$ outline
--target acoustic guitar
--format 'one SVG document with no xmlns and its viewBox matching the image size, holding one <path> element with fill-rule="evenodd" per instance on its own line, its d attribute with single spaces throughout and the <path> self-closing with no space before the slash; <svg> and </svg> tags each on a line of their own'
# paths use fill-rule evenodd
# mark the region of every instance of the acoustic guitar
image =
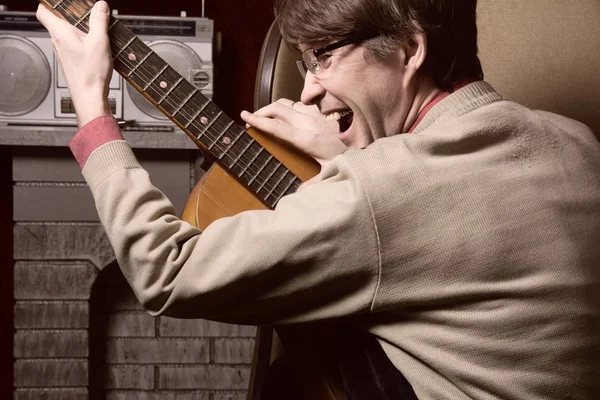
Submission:
<svg viewBox="0 0 600 400">
<path fill-rule="evenodd" d="M 246 210 L 274 208 L 281 198 L 296 191 L 300 184 L 319 173 L 319 164 L 313 159 L 254 129 L 244 130 L 231 119 L 117 19 L 111 16 L 109 30 L 114 69 L 192 139 L 212 165 L 194 189 L 183 211 L 182 219 L 202 230 L 219 218 L 230 216 Z M 332 324 L 317 323 L 274 327 L 297 374 L 305 398 L 313 400 L 346 399 L 336 360 L 335 336 Z M 89 17 L 95 0 L 39 0 L 53 13 L 87 34 Z M 250 399 L 260 392 L 260 384 L 251 380 Z"/>
</svg>

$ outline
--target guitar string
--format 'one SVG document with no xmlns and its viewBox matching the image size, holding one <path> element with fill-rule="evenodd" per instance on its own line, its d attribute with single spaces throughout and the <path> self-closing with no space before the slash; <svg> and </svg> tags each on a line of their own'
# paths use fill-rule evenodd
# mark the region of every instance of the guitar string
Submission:
<svg viewBox="0 0 600 400">
<path fill-rule="evenodd" d="M 233 160 L 232 168 L 235 164 L 244 169 L 244 173 L 249 172 L 253 174 L 254 178 L 251 179 L 260 184 L 260 181 L 257 179 L 268 164 L 270 160 L 261 168 L 257 170 L 255 165 L 251 162 L 248 161 L 249 159 L 246 154 L 244 149 L 238 157 L 238 160 L 246 160 L 248 166 L 244 167 L 236 161 L 234 159 L 226 150 L 228 146 L 221 146 L 220 142 L 211 133 L 209 128 L 202 135 L 206 134 L 207 137 L 214 143 L 210 148 L 217 148 L 225 152 L 222 156 L 226 156 Z M 279 184 L 284 181 L 284 179 L 287 174 L 285 171 L 277 183 L 273 184 L 270 182 L 270 178 L 274 176 L 274 174 L 281 165 L 284 169 L 288 169 L 275 159 L 280 165 L 274 169 L 269 178 L 264 178 L 264 182 L 261 184 L 261 188 L 258 191 L 265 189 L 269 192 L 266 198 L 273 196 L 278 201 L 285 195 L 289 187 L 292 187 L 297 177 L 294 176 L 282 193 L 279 189 Z M 214 126 L 221 129 L 222 131 L 231 124 L 221 124 L 218 117 L 212 122 L 211 127 Z M 125 65 L 133 69 L 133 63 L 131 63 L 128 57 L 118 55 L 117 58 Z M 60 4 L 56 7 L 59 8 L 67 15 L 75 19 L 80 16 L 71 13 L 70 10 L 65 7 Z M 83 15 L 88 11 L 82 9 L 79 4 L 70 4 L 75 8 L 82 13 L 79 15 Z M 111 32 L 111 35 L 116 39 L 115 43 L 120 45 L 124 44 L 118 36 Z M 199 107 L 201 106 L 194 101 L 194 97 L 184 104 L 190 104 L 193 106 Z M 204 127 L 196 124 L 196 120 L 193 120 L 190 125 L 195 127 L 201 131 Z M 80 25 L 89 32 L 89 26 L 87 25 L 87 21 L 83 20 L 79 25 Z M 149 72 L 139 65 L 136 71 L 145 72 Z M 179 112 L 184 118 L 186 113 L 183 106 Z M 168 97 L 164 99 L 166 103 L 172 106 L 177 106 L 177 104 L 173 104 L 169 102 Z M 176 89 L 169 93 L 174 95 L 178 92 L 182 92 Z M 142 79 L 147 78 L 141 74 L 143 73 L 137 73 Z M 259 153 L 256 157 L 252 157 L 252 161 L 257 160 Z M 182 98 L 177 98 L 177 100 L 185 100 L 186 96 Z M 188 120 L 190 120 L 191 115 L 188 115 Z M 159 93 L 159 92 L 155 87 L 155 92 Z M 251 141 L 255 141 L 252 137 Z M 153 87 L 153 84 L 149 85 Z M 210 103 L 210 100 L 206 100 Z"/>
</svg>

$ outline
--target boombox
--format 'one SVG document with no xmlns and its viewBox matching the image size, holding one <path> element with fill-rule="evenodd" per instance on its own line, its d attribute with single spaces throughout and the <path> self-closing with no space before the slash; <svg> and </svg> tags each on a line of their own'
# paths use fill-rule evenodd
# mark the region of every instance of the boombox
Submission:
<svg viewBox="0 0 600 400">
<path fill-rule="evenodd" d="M 73 104 L 62 72 L 53 52 L 49 34 L 39 22 L 33 12 L 18 12 L 0 11 L 0 124 L 39 125 L 76 125 Z M 184 11 L 180 17 L 129 16 L 112 13 L 119 20 L 208 98 L 213 98 L 213 21 L 209 19 L 186 17 Z M 109 104 L 116 118 L 140 125 L 169 125 L 173 123 L 118 74 L 114 72 L 110 83 Z"/>
</svg>

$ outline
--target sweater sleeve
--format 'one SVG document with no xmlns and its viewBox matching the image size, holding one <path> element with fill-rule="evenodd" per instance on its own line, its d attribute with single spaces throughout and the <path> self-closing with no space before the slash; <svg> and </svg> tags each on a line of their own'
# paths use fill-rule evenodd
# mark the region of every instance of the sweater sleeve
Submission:
<svg viewBox="0 0 600 400">
<path fill-rule="evenodd" d="M 249 211 L 215 221 L 203 232 L 178 218 L 170 201 L 152 185 L 146 171 L 141 168 L 127 143 L 123 141 L 112 141 L 101 146 L 92 153 L 83 172 L 93 194 L 99 215 L 115 251 L 119 265 L 139 300 L 154 315 L 161 314 L 184 318 L 203 318 L 241 324 L 274 324 L 302 322 L 370 312 L 379 277 L 379 253 L 374 221 L 361 186 L 352 170 L 341 156 L 323 172 L 324 180 L 283 198 L 274 210 Z"/>
<path fill-rule="evenodd" d="M 91 121 L 79 130 L 69 143 L 70 148 L 81 168 L 84 167 L 91 153 L 97 148 L 104 144 L 114 140 L 124 140 L 118 125 L 114 117 L 110 116 L 102 116 Z"/>
</svg>

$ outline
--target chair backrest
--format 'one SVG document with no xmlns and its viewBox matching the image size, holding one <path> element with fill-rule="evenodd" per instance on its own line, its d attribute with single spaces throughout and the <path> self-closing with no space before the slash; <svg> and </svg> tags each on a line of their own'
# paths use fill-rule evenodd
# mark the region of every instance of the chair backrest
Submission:
<svg viewBox="0 0 600 400">
<path fill-rule="evenodd" d="M 561 0 L 479 0 L 478 10 L 479 50 L 486 81 L 490 83 L 505 97 L 533 109 L 546 110 L 578 120 L 591 127 L 595 134 L 600 138 L 600 0 L 565 1 Z"/>
<path fill-rule="evenodd" d="M 479 0 L 478 9 L 479 49 L 486 81 L 490 82 L 502 96 L 534 109 L 541 109 L 561 114 L 585 123 L 600 137 L 600 0 L 565 1 L 561 0 Z M 299 100 L 303 84 L 295 64 L 298 55 L 283 43 L 275 22 L 265 40 L 259 64 L 255 94 L 255 105 L 257 109 L 282 97 Z"/>
<path fill-rule="evenodd" d="M 294 51 L 283 41 L 276 22 L 276 20 L 271 26 L 264 40 L 259 62 L 256 79 L 254 102 L 255 109 L 261 108 L 280 98 L 287 98 L 298 101 L 304 84 L 296 65 L 296 61 L 300 56 Z"/>
</svg>

